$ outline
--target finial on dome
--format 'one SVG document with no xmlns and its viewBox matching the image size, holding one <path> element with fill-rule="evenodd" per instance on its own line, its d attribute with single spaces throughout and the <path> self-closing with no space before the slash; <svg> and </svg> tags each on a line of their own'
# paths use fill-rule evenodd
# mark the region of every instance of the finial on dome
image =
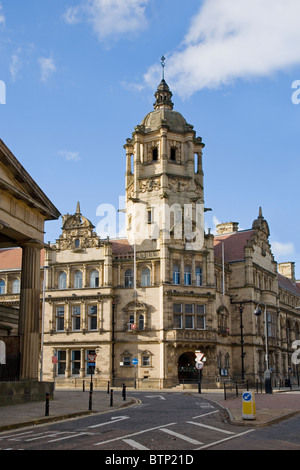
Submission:
<svg viewBox="0 0 300 470">
<path fill-rule="evenodd" d="M 80 214 L 81 213 L 80 210 L 80 203 L 78 202 L 77 201 L 76 214 Z"/>
<path fill-rule="evenodd" d="M 162 80 L 164 80 L 164 76 L 165 60 L 166 60 L 164 56 L 161 57 L 162 74 Z"/>
<path fill-rule="evenodd" d="M 164 78 L 165 58 L 163 55 L 161 59 L 162 73 L 162 79 L 159 85 L 155 94 L 156 101 L 154 104 L 154 109 L 156 110 L 162 108 L 173 109 L 174 104 L 173 103 L 171 99 L 172 97 L 172 93 L 169 88 Z"/>
</svg>

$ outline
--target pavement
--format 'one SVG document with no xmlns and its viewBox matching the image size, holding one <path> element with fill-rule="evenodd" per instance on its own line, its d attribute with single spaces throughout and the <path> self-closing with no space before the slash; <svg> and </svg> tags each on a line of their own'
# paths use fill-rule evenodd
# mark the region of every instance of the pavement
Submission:
<svg viewBox="0 0 300 470">
<path fill-rule="evenodd" d="M 53 398 L 49 402 L 48 410 L 45 402 L 29 402 L 23 404 L 0 406 L 0 432 L 23 427 L 35 425 L 99 413 L 106 413 L 132 406 L 141 402 L 136 398 L 130 396 L 130 392 L 127 388 L 126 400 L 122 399 L 122 389 L 114 389 L 111 402 L 111 393 L 108 394 L 106 390 L 93 390 L 91 404 L 89 391 L 63 390 L 55 390 Z M 206 390 L 201 393 L 201 397 L 219 405 L 227 412 L 228 420 L 237 425 L 252 426 L 266 426 L 300 413 L 300 390 L 288 390 L 275 391 L 271 394 L 259 393 L 255 395 L 256 411 L 255 420 L 244 420 L 242 416 L 242 396 L 224 400 L 223 390 Z M 193 395 L 199 394 L 194 391 L 186 391 L 182 392 Z M 174 392 L 174 390 L 164 389 L 159 392 Z"/>
</svg>

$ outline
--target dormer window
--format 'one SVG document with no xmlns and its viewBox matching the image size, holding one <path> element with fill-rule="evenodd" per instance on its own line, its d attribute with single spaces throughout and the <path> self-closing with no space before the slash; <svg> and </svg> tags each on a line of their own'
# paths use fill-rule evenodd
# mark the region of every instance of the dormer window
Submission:
<svg viewBox="0 0 300 470">
<path fill-rule="evenodd" d="M 75 248 L 76 249 L 80 248 L 80 239 L 76 239 L 75 242 L 74 246 Z"/>
</svg>

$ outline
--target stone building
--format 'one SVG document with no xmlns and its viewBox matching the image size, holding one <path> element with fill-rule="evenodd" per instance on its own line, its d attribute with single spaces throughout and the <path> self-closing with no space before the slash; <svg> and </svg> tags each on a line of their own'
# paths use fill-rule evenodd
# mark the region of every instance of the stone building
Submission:
<svg viewBox="0 0 300 470">
<path fill-rule="evenodd" d="M 41 250 L 44 246 L 44 227 L 45 221 L 58 219 L 60 215 L 58 211 L 4 143 L 0 139 L 0 250 L 1 254 L 0 273 L 0 346 L 1 352 L 0 373 L 0 379 L 3 380 L 3 370 L 11 367 L 7 361 L 9 354 L 20 354 L 21 361 L 17 372 L 21 379 L 28 381 L 27 389 L 31 388 L 29 381 L 38 381 L 40 341 L 40 324 L 39 320 L 40 308 L 40 262 Z M 18 251 L 22 253 L 22 264 L 17 266 L 17 272 L 13 272 L 13 267 L 6 257 L 14 247 L 20 247 Z M 2 304 L 1 302 L 8 294 L 12 296 L 9 303 Z"/>
<path fill-rule="evenodd" d="M 238 231 L 238 223 L 219 224 L 217 235 L 204 232 L 204 178 L 202 164 L 203 142 L 183 116 L 173 109 L 172 94 L 163 78 L 156 91 L 154 108 L 134 130 L 124 146 L 126 157 L 125 191 L 126 197 L 126 239 L 100 239 L 91 221 L 85 218 L 78 203 L 75 213 L 62 216 L 62 232 L 58 239 L 45 250 L 45 290 L 40 303 L 44 314 L 42 374 L 45 380 L 54 380 L 62 386 L 82 386 L 82 381 L 92 373 L 95 384 L 105 386 L 108 381 L 120 386 L 123 382 L 140 387 L 169 387 L 199 377 L 195 367 L 195 350 L 201 350 L 206 358 L 202 379 L 215 383 L 230 379 L 262 379 L 266 367 L 265 352 L 268 345 L 268 365 L 273 371 L 273 380 L 283 380 L 291 376 L 297 378 L 296 366 L 292 362 L 292 342 L 299 338 L 300 317 L 297 310 L 300 298 L 300 291 L 293 276 L 293 263 L 277 266 L 271 251 L 268 224 L 260 211 L 249 230 Z M 265 336 L 264 315 L 256 316 L 253 311 L 258 307 L 267 312 L 268 342 Z M 11 292 L 4 292 L 3 299 L 7 305 L 16 300 Z M 0 282 L 9 273 L 2 269 L 0 252 Z M 96 353 L 95 363 L 90 359 Z"/>
</svg>

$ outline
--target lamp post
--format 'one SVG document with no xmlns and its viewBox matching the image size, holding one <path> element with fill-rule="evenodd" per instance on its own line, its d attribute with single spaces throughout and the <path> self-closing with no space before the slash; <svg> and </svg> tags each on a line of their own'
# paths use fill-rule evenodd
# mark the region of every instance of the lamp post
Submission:
<svg viewBox="0 0 300 470">
<path fill-rule="evenodd" d="M 51 268 L 49 267 L 51 266 L 44 266 L 43 288 L 43 292 L 42 311 L 42 321 L 41 340 L 41 344 L 40 363 L 40 382 L 44 381 L 43 380 L 43 353 L 44 333 L 44 326 L 45 306 L 45 299 L 46 279 L 46 270 Z"/>
<path fill-rule="evenodd" d="M 264 306 L 264 312 L 265 334 L 265 360 L 266 368 L 264 373 L 265 385 L 265 393 L 267 393 L 271 394 L 272 392 L 271 376 L 271 372 L 269 368 L 269 361 L 268 340 L 268 334 L 267 313 L 267 308 L 265 303 L 261 302 L 260 302 L 254 311 L 254 315 L 259 317 L 262 313 L 260 306 Z"/>
<path fill-rule="evenodd" d="M 245 379 L 245 371 L 244 360 L 245 356 L 244 349 L 244 341 L 243 328 L 244 330 L 243 321 L 243 307 L 241 302 L 239 309 L 240 315 L 240 320 L 241 338 L 241 364 L 242 368 L 241 373 L 241 380 L 244 381 Z"/>
</svg>

